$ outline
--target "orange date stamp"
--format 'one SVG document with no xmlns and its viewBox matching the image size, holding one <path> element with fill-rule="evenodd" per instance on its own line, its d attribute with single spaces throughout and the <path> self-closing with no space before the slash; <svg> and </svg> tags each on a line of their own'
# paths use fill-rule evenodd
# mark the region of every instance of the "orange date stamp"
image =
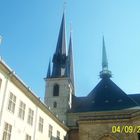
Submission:
<svg viewBox="0 0 140 140">
<path fill-rule="evenodd" d="M 140 126 L 124 125 L 120 126 L 119 125 L 116 125 L 112 126 L 112 133 L 140 133 Z"/>
</svg>

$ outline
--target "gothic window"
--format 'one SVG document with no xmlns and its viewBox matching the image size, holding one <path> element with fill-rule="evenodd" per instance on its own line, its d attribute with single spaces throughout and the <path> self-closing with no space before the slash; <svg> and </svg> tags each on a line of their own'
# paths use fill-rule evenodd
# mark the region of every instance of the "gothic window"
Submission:
<svg viewBox="0 0 140 140">
<path fill-rule="evenodd" d="M 54 102 L 53 105 L 54 108 L 57 108 L 57 102 Z"/>
<path fill-rule="evenodd" d="M 59 96 L 59 85 L 57 84 L 55 84 L 53 88 L 53 96 Z"/>
</svg>

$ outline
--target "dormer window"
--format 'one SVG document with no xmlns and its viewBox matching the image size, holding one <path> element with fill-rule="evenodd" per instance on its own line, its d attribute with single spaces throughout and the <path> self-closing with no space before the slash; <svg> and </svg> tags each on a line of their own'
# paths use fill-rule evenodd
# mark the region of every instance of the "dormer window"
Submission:
<svg viewBox="0 0 140 140">
<path fill-rule="evenodd" d="M 57 84 L 55 84 L 53 88 L 53 96 L 59 96 L 59 85 Z"/>
</svg>

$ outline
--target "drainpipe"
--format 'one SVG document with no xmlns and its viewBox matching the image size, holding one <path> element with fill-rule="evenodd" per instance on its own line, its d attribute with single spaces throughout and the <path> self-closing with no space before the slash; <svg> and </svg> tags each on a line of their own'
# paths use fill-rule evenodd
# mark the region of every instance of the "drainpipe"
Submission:
<svg viewBox="0 0 140 140">
<path fill-rule="evenodd" d="M 34 126 L 33 139 L 34 140 L 36 140 L 36 136 L 37 124 L 38 111 L 38 107 L 36 105 L 35 115 L 35 119 L 34 124 L 35 122 Z"/>
</svg>

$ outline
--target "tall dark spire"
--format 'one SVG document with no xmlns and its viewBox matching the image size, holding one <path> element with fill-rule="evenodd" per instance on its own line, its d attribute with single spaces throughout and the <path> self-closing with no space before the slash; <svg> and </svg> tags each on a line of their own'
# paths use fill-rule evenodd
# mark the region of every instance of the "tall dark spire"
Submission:
<svg viewBox="0 0 140 140">
<path fill-rule="evenodd" d="M 56 50 L 53 57 L 53 66 L 52 77 L 57 77 L 55 78 L 65 76 L 64 73 L 65 73 L 66 63 L 66 41 L 65 26 L 65 13 L 63 13 L 63 15 L 60 29 L 57 43 Z"/>
<path fill-rule="evenodd" d="M 73 64 L 73 57 L 72 44 L 72 36 L 70 32 L 69 48 L 68 50 L 67 63 L 66 74 L 70 79 L 73 85 L 74 88 L 74 77 Z"/>
<path fill-rule="evenodd" d="M 54 53 L 59 54 L 66 54 L 66 42 L 65 29 L 65 13 L 63 13 L 63 15 L 60 29 L 57 43 L 56 52 Z"/>
<path fill-rule="evenodd" d="M 47 73 L 47 77 L 45 78 L 50 78 L 51 76 L 51 61 L 49 61 L 48 69 Z"/>
<path fill-rule="evenodd" d="M 102 71 L 100 73 L 100 77 L 102 78 L 106 78 L 104 77 L 109 78 L 111 77 L 111 71 L 108 70 L 108 63 L 106 51 L 105 45 L 104 36 L 103 37 L 103 42 L 102 55 Z"/>
</svg>

